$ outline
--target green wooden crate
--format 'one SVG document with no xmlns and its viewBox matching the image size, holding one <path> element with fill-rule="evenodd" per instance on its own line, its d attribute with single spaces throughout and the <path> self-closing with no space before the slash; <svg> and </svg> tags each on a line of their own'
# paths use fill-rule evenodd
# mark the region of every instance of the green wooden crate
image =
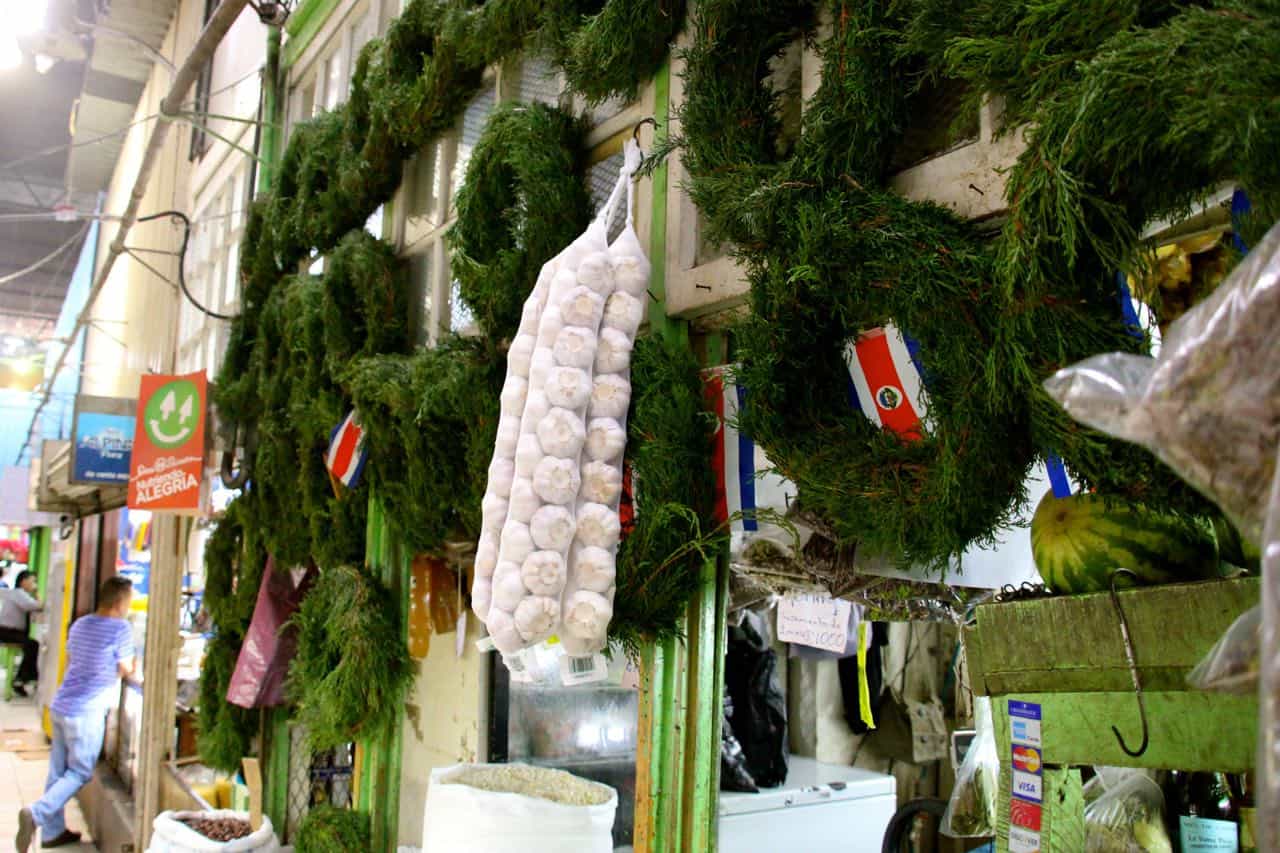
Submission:
<svg viewBox="0 0 1280 853">
<path fill-rule="evenodd" d="M 978 695 L 1010 695 L 1016 693 L 1081 693 L 1132 690 L 1132 684 L 1116 613 L 1109 592 L 984 605 L 976 609 L 976 626 L 968 629 L 965 638 L 972 689 Z M 1260 578 L 1245 578 L 1124 590 L 1119 593 L 1145 690 L 1174 691 L 1186 689 L 1186 674 L 1208 652 L 1238 615 L 1259 603 Z"/>
</svg>

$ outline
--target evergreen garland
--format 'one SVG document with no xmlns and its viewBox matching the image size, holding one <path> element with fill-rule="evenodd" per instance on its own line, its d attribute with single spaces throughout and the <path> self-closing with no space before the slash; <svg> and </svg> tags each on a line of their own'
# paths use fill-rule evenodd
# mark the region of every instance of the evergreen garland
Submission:
<svg viewBox="0 0 1280 853">
<path fill-rule="evenodd" d="M 582 125 L 560 109 L 540 104 L 504 104 L 492 114 L 470 157 L 464 182 L 456 197 L 457 222 L 449 232 L 450 271 L 460 284 L 461 295 L 488 336 L 495 340 L 509 339 L 517 329 L 525 299 L 534 286 L 542 265 L 578 237 L 590 221 L 593 211 L 583 178 L 585 163 Z"/>
<path fill-rule="evenodd" d="M 1141 348 L 1119 322 L 1114 275 L 1143 264 L 1142 224 L 1180 212 L 1220 181 L 1242 179 L 1270 222 L 1280 174 L 1266 147 L 1280 129 L 1276 25 L 1280 18 L 1274 1 L 1220 0 L 1207 6 L 1175 3 L 1001 3 L 994 0 L 829 1 L 832 34 L 820 46 L 823 82 L 805 110 L 801 138 L 791 146 L 779 140 L 778 97 L 765 83 L 770 60 L 810 29 L 820 4 L 811 1 L 705 0 L 697 5 L 682 116 L 691 194 L 706 218 L 711 240 L 731 241 L 750 278 L 753 315 L 740 330 L 741 381 L 752 395 L 741 426 L 800 487 L 801 505 L 825 518 L 840 536 L 910 564 L 935 566 L 998 529 L 1025 499 L 1020 484 L 1035 455 L 1059 451 L 1084 484 L 1166 509 L 1200 513 L 1205 502 L 1146 452 L 1074 425 L 1039 385 L 1054 370 L 1095 352 Z M 887 188 L 888 165 L 925 74 L 961 78 L 975 98 L 988 91 L 1007 96 L 1012 120 L 1031 122 L 1030 144 L 1009 176 L 1009 221 L 994 241 L 934 205 L 906 202 Z M 890 321 L 917 339 L 929 400 L 929 433 L 922 442 L 900 442 L 849 410 L 842 350 L 859 333 Z"/>
<path fill-rule="evenodd" d="M 412 677 L 412 670 L 400 617 L 400 609 L 388 588 L 364 568 L 344 564 L 325 568 L 290 621 L 298 630 L 298 650 L 290 665 L 286 691 L 296 706 L 296 720 L 306 728 L 309 746 L 314 750 L 329 749 L 390 725 L 403 702 Z"/>
<path fill-rule="evenodd" d="M 244 635 L 219 627 L 207 644 L 200 676 L 197 727 L 197 747 L 203 762 L 213 768 L 229 773 L 239 771 L 242 758 L 250 754 L 252 740 L 258 729 L 258 713 L 232 704 L 226 698 L 230 680 L 236 665 Z"/>
<path fill-rule="evenodd" d="M 617 563 L 617 588 L 609 636 L 634 657 L 643 642 L 660 641 L 676 635 L 692 595 L 698 589 L 703 566 L 717 555 L 721 532 L 703 527 L 714 513 L 714 487 L 711 454 L 715 420 L 705 406 L 703 381 L 697 361 L 685 342 L 669 340 L 658 334 L 637 339 L 632 360 L 633 399 L 628 420 L 628 458 L 636 500 L 635 526 L 620 546 Z"/>
<path fill-rule="evenodd" d="M 372 849 L 372 844 L 369 815 L 363 813 L 326 804 L 310 809 L 299 827 L 295 844 L 297 853 L 353 853 Z"/>
</svg>

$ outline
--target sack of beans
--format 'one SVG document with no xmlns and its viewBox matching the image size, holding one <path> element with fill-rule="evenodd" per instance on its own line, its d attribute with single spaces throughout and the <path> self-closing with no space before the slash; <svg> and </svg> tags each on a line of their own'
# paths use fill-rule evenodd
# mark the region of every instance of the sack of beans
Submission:
<svg viewBox="0 0 1280 853">
<path fill-rule="evenodd" d="M 247 813 L 225 810 L 208 811 L 166 811 L 157 816 L 153 824 L 153 834 L 147 853 L 277 853 L 281 848 L 269 818 L 264 816 L 262 825 L 256 831 L 252 829 Z"/>
</svg>

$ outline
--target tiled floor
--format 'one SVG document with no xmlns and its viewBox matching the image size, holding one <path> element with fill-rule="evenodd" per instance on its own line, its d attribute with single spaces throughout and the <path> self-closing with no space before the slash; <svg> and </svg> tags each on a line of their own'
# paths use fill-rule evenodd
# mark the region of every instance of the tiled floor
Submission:
<svg viewBox="0 0 1280 853">
<path fill-rule="evenodd" d="M 13 752 L 0 751 L 0 853 L 13 853 L 19 809 L 35 801 L 42 793 L 47 770 L 46 758 L 26 759 Z M 39 730 L 38 713 L 33 699 L 15 698 L 7 704 L 0 700 L 0 730 L 22 729 Z M 67 820 L 69 828 L 84 833 L 85 822 L 78 806 L 74 801 L 67 807 Z M 96 852 L 98 848 L 90 842 L 84 841 L 78 846 L 57 848 L 68 853 Z M 33 845 L 32 850 L 39 850 L 39 846 Z"/>
</svg>

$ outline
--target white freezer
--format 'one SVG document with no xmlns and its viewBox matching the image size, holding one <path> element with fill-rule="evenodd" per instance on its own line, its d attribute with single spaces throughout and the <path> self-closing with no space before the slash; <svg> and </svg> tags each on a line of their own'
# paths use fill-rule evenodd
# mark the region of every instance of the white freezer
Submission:
<svg viewBox="0 0 1280 853">
<path fill-rule="evenodd" d="M 892 776 L 841 765 L 822 764 L 810 758 L 790 756 L 787 781 L 780 787 L 755 793 L 721 792 L 719 798 L 718 849 L 721 853 L 821 853 L 825 851 L 844 853 L 879 853 L 887 826 L 897 808 L 896 781 Z"/>
</svg>

